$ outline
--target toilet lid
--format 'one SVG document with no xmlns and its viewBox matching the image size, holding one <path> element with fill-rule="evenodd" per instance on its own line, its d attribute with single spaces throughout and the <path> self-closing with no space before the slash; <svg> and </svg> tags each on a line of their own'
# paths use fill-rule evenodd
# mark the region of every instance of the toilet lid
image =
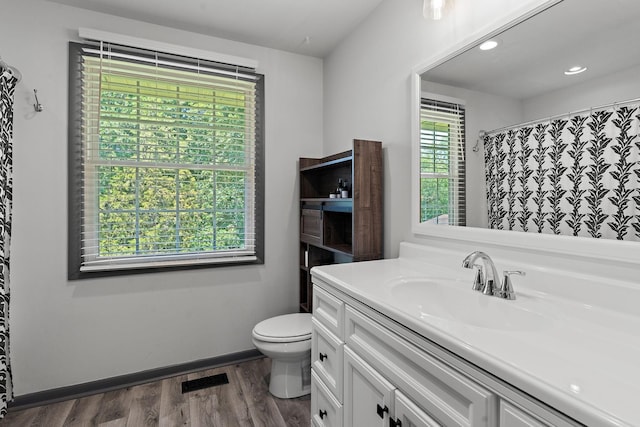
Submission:
<svg viewBox="0 0 640 427">
<path fill-rule="evenodd" d="M 253 333 L 260 337 L 264 337 L 265 341 L 280 342 L 286 342 L 301 341 L 306 339 L 310 339 L 312 330 L 311 314 L 307 313 L 296 313 L 273 317 L 260 322 L 254 328 Z"/>
</svg>

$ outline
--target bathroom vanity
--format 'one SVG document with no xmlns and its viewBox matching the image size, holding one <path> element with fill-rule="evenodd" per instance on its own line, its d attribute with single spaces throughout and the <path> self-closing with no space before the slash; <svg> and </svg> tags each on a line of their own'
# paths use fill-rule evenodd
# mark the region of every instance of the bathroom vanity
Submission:
<svg viewBox="0 0 640 427">
<path fill-rule="evenodd" d="M 554 271 L 552 279 L 563 281 L 563 291 L 552 293 L 550 269 L 498 257 L 494 261 L 499 270 L 516 268 L 527 271 L 527 276 L 514 278 L 516 297 L 512 302 L 471 290 L 475 272 L 460 267 L 465 251 L 445 250 L 402 242 L 398 259 L 317 267 L 312 270 L 314 285 L 312 355 L 312 423 L 316 426 L 572 426 L 576 425 L 609 426 L 640 425 L 640 415 L 634 398 L 640 395 L 639 340 L 635 337 L 640 323 L 637 317 L 596 301 L 603 300 L 599 281 Z M 607 283 L 617 297 L 624 291 L 624 285 Z M 566 297 L 571 290 L 582 289 L 582 295 L 574 300 Z M 634 288 L 627 297 L 636 298 Z"/>
</svg>

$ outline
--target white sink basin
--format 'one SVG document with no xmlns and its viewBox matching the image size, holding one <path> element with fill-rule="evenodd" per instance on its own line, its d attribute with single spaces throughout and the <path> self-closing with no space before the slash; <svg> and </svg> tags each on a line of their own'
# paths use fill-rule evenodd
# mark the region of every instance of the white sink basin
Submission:
<svg viewBox="0 0 640 427">
<path fill-rule="evenodd" d="M 442 319 L 474 327 L 501 330 L 521 331 L 526 330 L 537 330 L 549 327 L 553 324 L 553 319 L 549 316 L 524 308 L 518 300 L 506 300 L 486 295 L 471 289 L 472 284 L 457 280 L 421 277 L 402 277 L 387 282 L 390 300 L 395 305 L 411 310 L 416 310 L 415 314 L 424 320 L 434 319 Z"/>
</svg>

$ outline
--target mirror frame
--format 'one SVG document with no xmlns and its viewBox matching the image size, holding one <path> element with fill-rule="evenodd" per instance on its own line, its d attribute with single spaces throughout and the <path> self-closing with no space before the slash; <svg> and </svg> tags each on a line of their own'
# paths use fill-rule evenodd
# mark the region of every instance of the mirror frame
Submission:
<svg viewBox="0 0 640 427">
<path fill-rule="evenodd" d="M 421 74 L 469 50 L 507 30 L 565 0 L 548 0 L 524 13 L 515 13 L 504 17 L 491 25 L 476 32 L 461 42 L 433 56 L 414 68 L 411 73 L 411 219 L 411 231 L 414 236 L 439 240 L 451 240 L 459 242 L 472 243 L 479 247 L 489 245 L 551 255 L 565 256 L 570 255 L 614 262 L 630 263 L 636 266 L 640 263 L 640 243 L 636 242 L 594 238 L 488 229 L 469 227 L 436 225 L 419 222 L 420 200 L 420 160 L 419 139 L 420 118 Z"/>
</svg>

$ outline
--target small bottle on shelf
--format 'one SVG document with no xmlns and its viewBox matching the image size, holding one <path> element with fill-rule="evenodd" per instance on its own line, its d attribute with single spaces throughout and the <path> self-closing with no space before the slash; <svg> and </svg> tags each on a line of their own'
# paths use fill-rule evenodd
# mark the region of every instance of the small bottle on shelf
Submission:
<svg viewBox="0 0 640 427">
<path fill-rule="evenodd" d="M 340 178 L 338 182 L 338 185 L 336 191 L 336 198 L 340 198 L 342 197 L 343 185 L 343 180 Z"/>
<path fill-rule="evenodd" d="M 341 192 L 341 198 L 349 198 L 349 191 L 348 182 L 345 180 L 343 183 L 343 184 Z"/>
</svg>

